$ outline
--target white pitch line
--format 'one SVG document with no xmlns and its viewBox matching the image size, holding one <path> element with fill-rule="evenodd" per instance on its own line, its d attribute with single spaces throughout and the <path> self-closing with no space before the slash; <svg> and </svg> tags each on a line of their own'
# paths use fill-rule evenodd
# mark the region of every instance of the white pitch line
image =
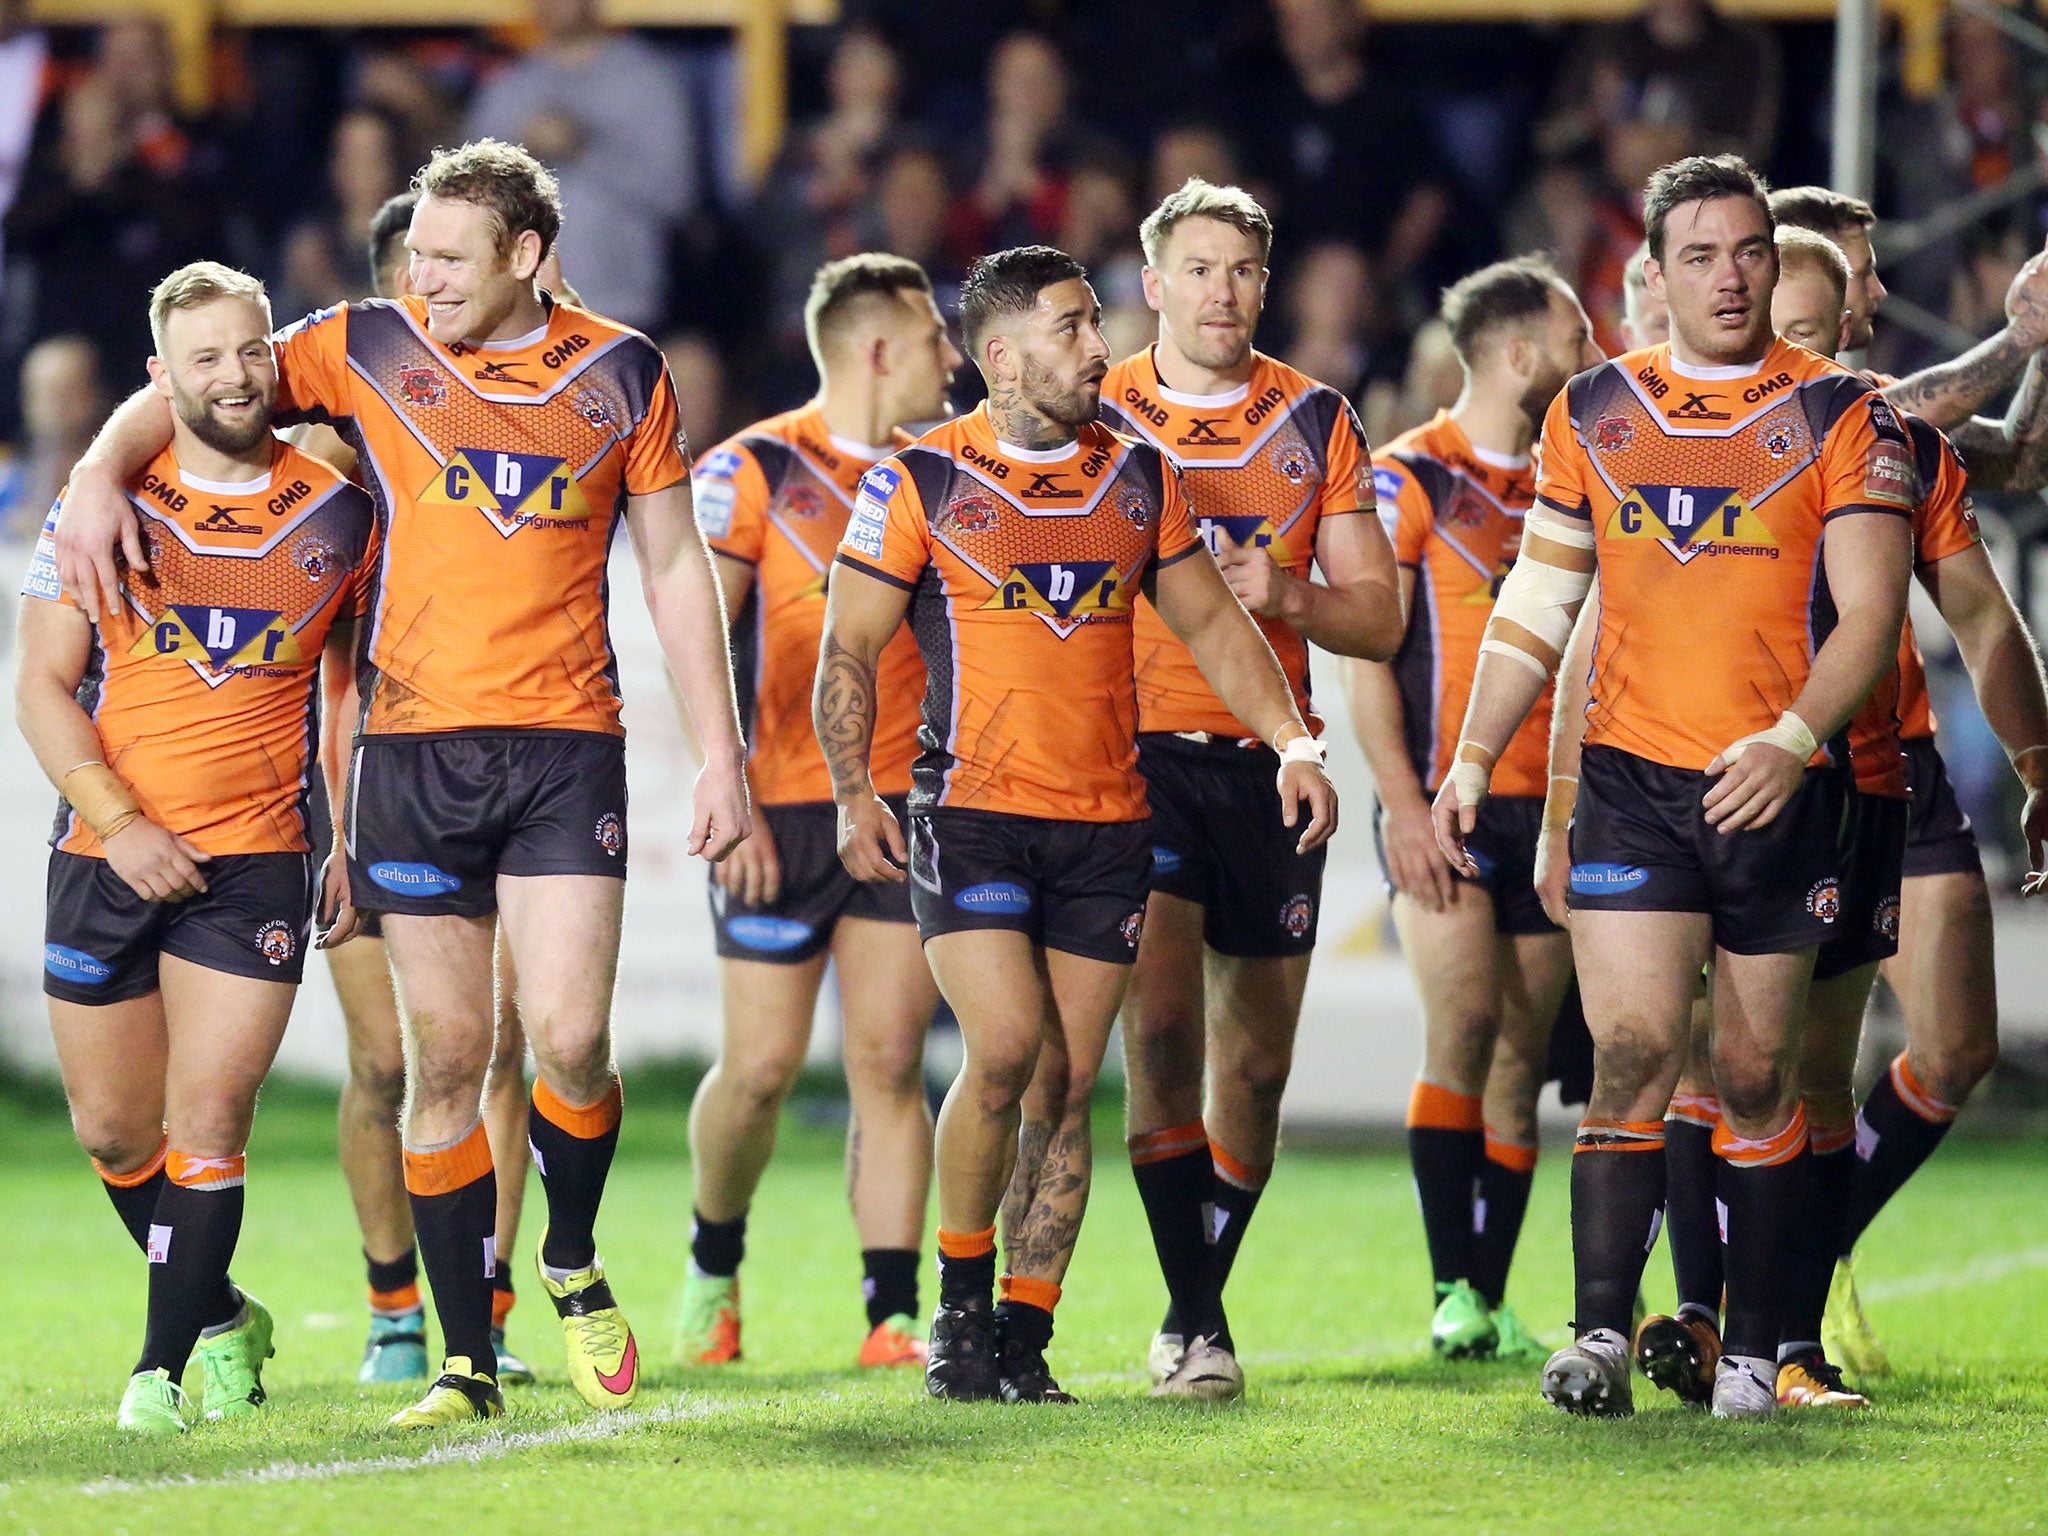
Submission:
<svg viewBox="0 0 2048 1536">
<path fill-rule="evenodd" d="M 392 1454 L 321 1462 L 280 1461 L 209 1477 L 188 1476 L 139 1481 L 109 1478 L 82 1485 L 79 1491 L 91 1495 L 160 1491 L 179 1488 L 319 1481 L 373 1473 L 400 1472 L 445 1465 L 473 1465 L 517 1451 L 605 1441 L 647 1428 L 705 1418 L 738 1406 L 727 1400 L 669 1404 L 642 1412 L 609 1413 L 543 1430 L 512 1432 L 494 1429 L 464 1440 L 438 1445 L 417 1454 Z"/>
<path fill-rule="evenodd" d="M 2048 1267 L 2048 1246 L 2034 1249 L 1990 1256 L 1959 1269 L 1869 1282 L 1858 1287 L 1865 1300 L 1892 1301 L 1953 1289 L 1988 1284 L 2020 1271 Z"/>
</svg>

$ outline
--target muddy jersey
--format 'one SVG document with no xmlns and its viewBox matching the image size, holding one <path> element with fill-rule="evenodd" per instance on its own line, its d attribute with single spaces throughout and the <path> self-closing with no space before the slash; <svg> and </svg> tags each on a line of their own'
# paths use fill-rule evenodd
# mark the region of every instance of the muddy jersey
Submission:
<svg viewBox="0 0 2048 1536">
<path fill-rule="evenodd" d="M 748 597 L 732 620 L 732 641 L 753 798 L 763 804 L 812 803 L 832 799 L 832 781 L 812 727 L 812 696 L 826 609 L 826 586 L 833 557 L 847 526 L 860 480 L 876 461 L 833 438 L 815 404 L 765 420 L 719 445 L 700 459 L 693 472 L 693 495 L 699 524 L 714 552 L 754 567 Z M 926 670 L 907 627 L 885 647 L 877 673 L 877 709 L 870 772 L 878 793 L 892 797 L 908 792 Z"/>
<path fill-rule="evenodd" d="M 1376 491 L 1400 564 L 1415 575 L 1407 631 L 1391 663 L 1401 696 L 1406 754 L 1426 794 L 1434 794 L 1455 753 L 1476 670 L 1481 640 L 1495 601 L 1519 551 L 1525 515 L 1535 496 L 1535 475 L 1531 462 L 1503 463 L 1479 455 L 1460 426 L 1443 411 L 1434 420 L 1399 437 L 1372 459 Z M 1549 683 L 1496 763 L 1491 793 L 1510 796 L 1543 796 L 1547 789 L 1552 687 Z"/>
<path fill-rule="evenodd" d="M 1700 772 L 1731 742 L 1771 727 L 1796 698 L 1836 618 L 1821 563 L 1822 533 L 1830 519 L 1864 512 L 1909 518 L 1921 497 L 1913 447 L 1898 413 L 1859 376 L 1781 339 L 1753 368 L 1686 370 L 1674 364 L 1667 344 L 1631 353 L 1577 376 L 1552 405 L 1543 431 L 1537 496 L 1560 515 L 1592 526 L 1602 589 L 1586 740 L 1676 768 Z M 1817 751 L 1814 763 L 1846 764 L 1846 739 L 1839 736 Z"/>
<path fill-rule="evenodd" d="M 1137 770 L 1132 614 L 1141 584 L 1153 569 L 1208 552 L 1194 531 L 1171 464 L 1157 451 L 1092 422 L 1065 448 L 1035 452 L 999 444 L 984 407 L 932 431 L 864 476 L 838 561 L 910 592 L 910 623 L 929 675 L 910 803 L 914 810 L 946 805 L 1067 821 L 1130 822 L 1148 814 L 1143 782 Z"/>
<path fill-rule="evenodd" d="M 108 765 L 129 788 L 147 817 L 212 856 L 306 852 L 316 831 L 308 822 L 318 743 L 319 667 L 329 628 L 363 608 L 376 555 L 376 528 L 370 498 L 322 462 L 280 443 L 268 477 L 233 485 L 188 476 L 167 447 L 126 487 L 148 551 L 149 571 L 123 570 L 124 605 L 105 612 L 95 627 L 78 699 L 94 723 Z M 55 567 L 53 509 L 32 561 L 23 596 L 77 606 L 61 589 Z M 51 844 L 64 852 L 104 857 L 97 834 L 62 803 Z"/>
<path fill-rule="evenodd" d="M 1156 448 L 1178 470 L 1196 530 L 1213 551 L 1229 543 L 1260 546 L 1293 577 L 1309 578 L 1321 519 L 1375 510 L 1365 434 L 1344 395 L 1258 352 L 1248 383 L 1221 396 L 1190 396 L 1163 386 L 1150 347 L 1112 368 L 1102 384 L 1102 415 L 1107 424 Z M 1147 601 L 1139 600 L 1134 621 L 1140 725 L 1145 732 L 1200 731 L 1235 737 L 1251 736 L 1209 687 L 1191 653 Z M 1280 662 L 1304 719 L 1318 735 L 1322 725 L 1310 707 L 1308 643 L 1293 626 L 1278 618 L 1254 616 Z"/>
<path fill-rule="evenodd" d="M 617 668 L 608 630 L 607 560 L 628 497 L 677 485 L 688 473 L 679 449 L 673 391 L 661 355 L 644 336 L 574 306 L 550 303 L 545 324 L 531 335 L 501 344 L 442 346 L 427 335 L 423 300 L 350 304 L 309 316 L 277 338 L 280 416 L 343 423 L 379 512 L 385 541 L 373 596 L 360 681 L 366 734 L 416 734 L 546 728 L 622 734 Z"/>
</svg>

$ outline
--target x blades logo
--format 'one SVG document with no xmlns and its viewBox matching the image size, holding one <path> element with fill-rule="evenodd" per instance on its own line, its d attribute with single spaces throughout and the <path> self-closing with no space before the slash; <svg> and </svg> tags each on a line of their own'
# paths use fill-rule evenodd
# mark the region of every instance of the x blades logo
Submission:
<svg viewBox="0 0 2048 1536">
<path fill-rule="evenodd" d="M 512 372 L 510 365 L 494 360 L 481 362 L 473 376 L 478 383 L 492 383 L 509 384 L 527 388 L 538 388 L 537 381 L 524 378 Z"/>
<path fill-rule="evenodd" d="M 1235 446 L 1241 443 L 1241 437 L 1219 435 L 1215 429 L 1217 425 L 1230 419 L 1226 418 L 1190 418 L 1187 424 L 1188 431 L 1178 439 L 1178 446 Z"/>
<path fill-rule="evenodd" d="M 193 531 L 205 534 L 222 534 L 249 536 L 262 534 L 262 527 L 242 522 L 239 518 L 254 515 L 245 507 L 210 504 L 208 516 L 193 522 Z"/>
<path fill-rule="evenodd" d="M 1092 616 L 1129 613 L 1130 603 L 1113 561 L 1064 562 L 1015 564 L 981 609 L 1034 613 L 1042 619 L 1063 639 Z"/>
<path fill-rule="evenodd" d="M 1702 553 L 1779 558 L 1779 544 L 1768 527 L 1745 502 L 1735 488 L 1652 485 L 1634 486 L 1607 521 L 1605 536 L 1611 539 L 1650 539 L 1659 542 L 1683 565 Z"/>
<path fill-rule="evenodd" d="M 479 511 L 508 539 L 524 528 L 582 530 L 589 526 L 591 511 L 578 482 L 559 457 L 459 448 L 416 497 L 421 506 L 471 507 Z"/>
<path fill-rule="evenodd" d="M 1066 485 L 1059 472 L 1035 472 L 1030 482 L 1022 490 L 1020 494 L 1029 499 L 1068 500 L 1079 498 L 1083 493 L 1080 488 Z"/>
<path fill-rule="evenodd" d="M 217 686 L 241 668 L 298 666 L 304 659 L 298 640 L 276 611 L 174 604 L 140 635 L 128 652 L 134 656 L 174 656 L 189 662 L 211 686 Z"/>
<path fill-rule="evenodd" d="M 1718 394 L 1687 391 L 1682 401 L 1677 405 L 1666 410 L 1667 417 L 1673 420 L 1694 421 L 1727 421 L 1733 419 L 1729 413 L 1713 409 L 1708 402 L 1721 398 Z"/>
</svg>

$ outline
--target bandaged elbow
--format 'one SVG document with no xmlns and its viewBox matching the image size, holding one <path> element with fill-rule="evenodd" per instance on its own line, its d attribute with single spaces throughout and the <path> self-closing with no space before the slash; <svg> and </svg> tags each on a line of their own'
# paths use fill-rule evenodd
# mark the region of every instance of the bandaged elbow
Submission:
<svg viewBox="0 0 2048 1536">
<path fill-rule="evenodd" d="M 1593 532 L 1537 504 L 1527 514 L 1521 550 L 1498 595 L 1480 649 L 1516 660 L 1545 678 L 1554 674 L 1569 642 L 1576 615 L 1591 588 L 1595 569 Z"/>
</svg>

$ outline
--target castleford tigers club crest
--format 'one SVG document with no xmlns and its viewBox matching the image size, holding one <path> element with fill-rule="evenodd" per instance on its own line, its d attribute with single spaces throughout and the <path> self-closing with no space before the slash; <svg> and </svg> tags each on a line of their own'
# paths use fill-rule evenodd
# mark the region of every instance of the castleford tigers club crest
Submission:
<svg viewBox="0 0 2048 1536">
<path fill-rule="evenodd" d="M 429 366 L 402 367 L 399 372 L 399 392 L 405 404 L 416 408 L 443 407 L 448 404 L 448 387 L 445 379 L 437 369 Z"/>
<path fill-rule="evenodd" d="M 975 493 L 958 497 L 948 504 L 940 518 L 940 531 L 947 534 L 982 533 L 994 528 L 998 520 L 998 509 L 992 497 Z"/>
<path fill-rule="evenodd" d="M 1598 451 L 1610 453 L 1623 451 L 1632 446 L 1634 439 L 1633 423 L 1627 418 L 1622 416 L 1606 416 L 1595 422 L 1594 435 L 1594 446 Z"/>
<path fill-rule="evenodd" d="M 1117 490 L 1115 504 L 1118 512 L 1127 521 L 1140 530 L 1147 528 L 1151 517 L 1149 502 L 1143 493 L 1134 488 L 1127 487 Z"/>
<path fill-rule="evenodd" d="M 1283 441 L 1273 449 L 1272 462 L 1275 470 L 1292 485 L 1300 486 L 1309 478 L 1315 469 L 1314 461 L 1305 445 L 1297 441 Z"/>
<path fill-rule="evenodd" d="M 622 819 L 615 812 L 606 812 L 597 821 L 594 828 L 594 839 L 609 857 L 616 858 L 622 853 L 624 846 L 624 833 Z"/>
<path fill-rule="evenodd" d="M 257 933 L 257 947 L 267 962 L 274 966 L 281 966 L 292 959 L 297 949 L 297 936 L 291 925 L 281 919 L 274 919 L 263 924 Z"/>
<path fill-rule="evenodd" d="M 1122 921 L 1119 928 L 1120 934 L 1129 949 L 1135 950 L 1139 945 L 1143 932 L 1145 912 L 1141 907 L 1127 915 Z"/>
<path fill-rule="evenodd" d="M 1810 888 L 1806 898 L 1806 907 L 1810 915 L 1825 923 L 1831 924 L 1839 917 L 1841 909 L 1841 895 L 1839 883 L 1835 879 L 1829 878 L 1817 882 Z"/>
<path fill-rule="evenodd" d="M 291 552 L 292 563 L 306 575 L 308 579 L 316 583 L 320 582 L 332 568 L 336 557 L 336 550 L 332 543 L 321 536 L 308 534 Z"/>
<path fill-rule="evenodd" d="M 613 431 L 618 423 L 611 404 L 603 394 L 594 388 L 586 386 L 578 389 L 571 399 L 571 407 L 586 423 L 595 429 L 604 432 Z"/>
<path fill-rule="evenodd" d="M 1307 934 L 1313 922 L 1314 908 L 1312 900 L 1306 893 L 1292 896 L 1282 907 L 1279 918 L 1281 926 L 1291 937 L 1300 938 Z"/>
</svg>

